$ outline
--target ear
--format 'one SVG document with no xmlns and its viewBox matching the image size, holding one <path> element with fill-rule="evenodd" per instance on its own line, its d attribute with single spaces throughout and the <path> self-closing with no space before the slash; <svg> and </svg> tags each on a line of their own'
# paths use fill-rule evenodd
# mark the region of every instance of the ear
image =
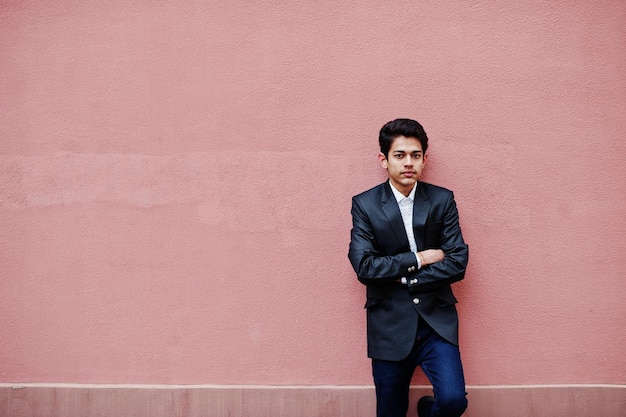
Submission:
<svg viewBox="0 0 626 417">
<path fill-rule="evenodd" d="M 426 154 L 424 154 L 423 157 L 423 165 L 425 165 L 426 164 L 428 155 Z"/>
<path fill-rule="evenodd" d="M 383 153 L 382 152 L 378 154 L 378 158 L 383 169 L 387 169 L 388 168 L 387 159 Z"/>
</svg>

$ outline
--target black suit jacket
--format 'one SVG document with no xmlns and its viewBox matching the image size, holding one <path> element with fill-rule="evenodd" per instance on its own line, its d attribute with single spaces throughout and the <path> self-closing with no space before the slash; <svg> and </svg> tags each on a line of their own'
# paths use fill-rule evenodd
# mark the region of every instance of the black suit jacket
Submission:
<svg viewBox="0 0 626 417">
<path fill-rule="evenodd" d="M 415 254 L 411 252 L 400 211 L 389 183 L 385 182 L 352 198 L 352 212 L 353 224 L 348 256 L 358 278 L 367 288 L 367 326 L 368 356 L 377 359 L 396 361 L 406 359 L 414 344 L 420 315 L 440 336 L 458 346 L 458 319 L 455 305 L 457 301 L 449 285 L 464 278 L 468 257 L 468 247 L 463 239 L 458 218 L 458 213 L 452 192 L 444 188 L 420 182 L 415 194 L 413 218 L 414 234 L 418 250 L 441 249 L 445 252 L 445 260 L 418 269 Z M 396 282 L 406 276 L 408 285 Z"/>
</svg>

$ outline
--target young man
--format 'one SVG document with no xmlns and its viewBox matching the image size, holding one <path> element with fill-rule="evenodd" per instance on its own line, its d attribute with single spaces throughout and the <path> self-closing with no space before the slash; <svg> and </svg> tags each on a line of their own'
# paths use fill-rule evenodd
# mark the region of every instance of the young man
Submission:
<svg viewBox="0 0 626 417">
<path fill-rule="evenodd" d="M 366 293 L 368 355 L 371 359 L 377 399 L 377 417 L 406 417 L 410 381 L 417 366 L 421 367 L 433 386 L 434 396 L 421 397 L 417 405 L 419 417 L 460 417 L 467 407 L 464 377 L 458 345 L 458 319 L 451 284 L 464 278 L 468 259 L 468 247 L 462 237 L 456 206 L 452 191 L 419 181 L 427 159 L 428 137 L 419 122 L 408 119 L 397 119 L 384 125 L 379 134 L 380 149 L 379 160 L 382 167 L 388 171 L 389 180 L 352 198 L 352 214 L 353 224 L 348 256 L 360 282 L 366 285 Z"/>
</svg>

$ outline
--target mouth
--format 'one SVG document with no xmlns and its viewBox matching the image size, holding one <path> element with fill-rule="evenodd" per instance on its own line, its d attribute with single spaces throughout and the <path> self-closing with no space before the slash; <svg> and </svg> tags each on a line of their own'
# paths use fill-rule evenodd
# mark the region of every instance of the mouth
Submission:
<svg viewBox="0 0 626 417">
<path fill-rule="evenodd" d="M 404 171 L 406 172 L 402 172 L 402 176 L 403 175 L 406 177 L 413 177 L 417 175 L 416 172 L 412 171 Z"/>
</svg>

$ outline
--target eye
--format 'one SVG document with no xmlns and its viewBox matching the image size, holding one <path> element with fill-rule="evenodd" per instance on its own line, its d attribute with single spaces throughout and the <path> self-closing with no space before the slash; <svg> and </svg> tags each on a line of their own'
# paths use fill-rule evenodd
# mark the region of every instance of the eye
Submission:
<svg viewBox="0 0 626 417">
<path fill-rule="evenodd" d="M 415 153 L 412 155 L 413 159 L 420 159 L 422 154 L 420 153 Z"/>
<path fill-rule="evenodd" d="M 394 154 L 394 157 L 397 159 L 402 159 L 404 156 L 405 155 L 401 153 L 398 153 Z"/>
</svg>

